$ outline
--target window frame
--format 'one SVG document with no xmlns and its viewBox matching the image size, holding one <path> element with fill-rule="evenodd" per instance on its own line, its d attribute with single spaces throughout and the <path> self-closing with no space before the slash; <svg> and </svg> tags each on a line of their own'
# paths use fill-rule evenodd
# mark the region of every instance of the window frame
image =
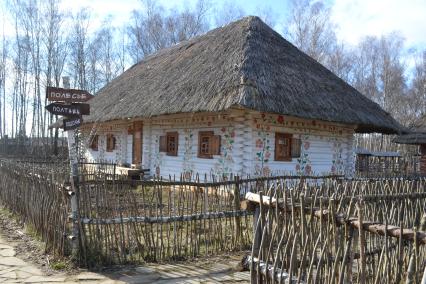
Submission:
<svg viewBox="0 0 426 284">
<path fill-rule="evenodd" d="M 166 155 L 171 156 L 178 156 L 178 153 L 179 137 L 177 130 L 176 132 L 167 132 L 166 135 Z M 170 139 L 173 138 L 174 138 L 175 142 L 175 149 L 173 150 L 171 150 Z"/>
<path fill-rule="evenodd" d="M 274 160 L 277 161 L 292 161 L 292 143 L 293 135 L 288 133 L 284 133 L 276 132 L 275 135 L 275 141 L 274 156 Z M 288 139 L 288 145 L 286 146 L 287 150 L 287 155 L 285 156 L 281 156 L 279 155 L 277 149 L 279 144 L 279 139 Z"/>
<path fill-rule="evenodd" d="M 106 152 L 114 152 L 112 151 L 116 150 L 116 139 L 114 135 L 115 134 L 107 134 L 106 137 Z M 112 144 L 112 145 L 110 144 L 111 142 Z"/>
<path fill-rule="evenodd" d="M 213 159 L 215 155 L 220 155 L 221 141 L 221 137 L 220 135 L 216 135 L 215 136 L 214 131 L 199 131 L 198 136 L 198 147 L 197 156 L 198 158 L 207 159 Z M 208 153 L 202 153 L 202 146 L 203 142 L 201 141 L 205 138 L 209 139 L 208 140 Z"/>
<path fill-rule="evenodd" d="M 214 135 L 214 132 L 212 131 L 199 131 L 198 144 L 198 158 L 211 159 L 213 158 L 213 155 L 211 149 L 212 143 L 212 139 Z M 203 138 L 208 138 L 208 153 L 202 153 L 201 148 L 202 150 L 202 142 Z"/>
</svg>

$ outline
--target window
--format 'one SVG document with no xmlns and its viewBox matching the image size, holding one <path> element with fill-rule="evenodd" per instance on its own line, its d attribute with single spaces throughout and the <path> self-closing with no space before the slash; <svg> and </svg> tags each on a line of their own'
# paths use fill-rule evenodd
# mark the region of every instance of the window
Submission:
<svg viewBox="0 0 426 284">
<path fill-rule="evenodd" d="M 172 156 L 177 156 L 178 152 L 178 132 L 169 132 L 164 136 L 160 136 L 160 143 L 159 147 L 160 147 L 159 151 L 162 152 L 166 152 L 167 155 Z"/>
<path fill-rule="evenodd" d="M 293 157 L 294 158 L 299 158 L 301 153 L 301 140 L 296 138 L 292 138 L 292 134 L 276 133 L 275 136 L 275 160 L 278 161 L 291 161 Z"/>
<path fill-rule="evenodd" d="M 98 135 L 94 135 L 92 138 L 90 145 L 90 149 L 94 151 L 98 151 Z"/>
<path fill-rule="evenodd" d="M 220 155 L 220 136 L 218 135 L 214 135 L 214 131 L 203 131 L 199 132 L 199 138 L 198 157 L 201 158 L 209 158 L 209 159 L 213 158 L 213 155 Z"/>
<path fill-rule="evenodd" d="M 116 146 L 116 138 L 111 134 L 107 134 L 107 147 L 106 151 L 109 152 L 113 152 L 111 151 L 115 150 Z"/>
</svg>

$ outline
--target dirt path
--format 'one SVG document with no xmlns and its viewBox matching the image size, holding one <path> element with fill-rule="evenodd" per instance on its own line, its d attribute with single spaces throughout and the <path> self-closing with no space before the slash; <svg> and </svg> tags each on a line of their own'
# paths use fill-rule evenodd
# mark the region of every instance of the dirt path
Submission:
<svg viewBox="0 0 426 284">
<path fill-rule="evenodd" d="M 125 283 L 118 281 L 112 280 L 105 276 L 100 274 L 88 272 L 83 272 L 76 275 L 68 275 L 65 273 L 55 273 L 48 275 L 35 265 L 27 262 L 16 256 L 15 244 L 5 240 L 1 235 L 0 238 L 0 282 L 3 283 L 79 283 L 83 282 L 88 283 L 120 283 Z"/>
<path fill-rule="evenodd" d="M 240 258 L 236 256 L 225 258 L 218 258 L 204 259 L 200 261 L 174 264 L 148 264 L 144 266 L 112 268 L 101 273 L 86 272 L 84 271 L 74 275 L 70 275 L 66 273 L 51 273 L 48 275 L 35 265 L 27 262 L 16 256 L 15 246 L 0 236 L 0 283 L 91 283 L 95 284 L 132 283 L 154 283 L 158 284 L 175 283 L 248 283 L 248 272 L 239 272 L 234 268 L 238 266 Z"/>
<path fill-rule="evenodd" d="M 0 283 L 89 283 L 96 284 L 135 283 L 146 284 L 151 283 L 155 284 L 188 283 L 249 283 L 249 272 L 239 272 L 238 265 L 244 254 L 223 255 L 219 257 L 201 258 L 195 261 L 169 264 L 159 264 L 153 263 L 140 266 L 124 266 L 108 268 L 96 273 L 74 268 L 68 271 L 56 271 L 51 269 L 49 263 L 50 256 L 45 254 L 42 244 L 25 233 L 21 225 L 14 220 L 10 215 L 0 211 Z"/>
</svg>

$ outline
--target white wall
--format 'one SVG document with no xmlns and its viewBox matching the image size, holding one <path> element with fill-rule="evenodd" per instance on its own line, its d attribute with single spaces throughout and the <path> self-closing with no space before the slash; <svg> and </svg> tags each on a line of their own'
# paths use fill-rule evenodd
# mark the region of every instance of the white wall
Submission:
<svg viewBox="0 0 426 284">
<path fill-rule="evenodd" d="M 316 175 L 342 174 L 353 175 L 353 128 L 341 125 L 333 124 L 327 122 L 306 120 L 270 114 L 263 115 L 253 114 L 252 126 L 252 158 L 254 163 L 252 170 L 255 175 L 291 175 L 295 174 Z M 275 149 L 275 132 L 292 134 L 293 137 L 301 139 L 302 145 L 300 158 L 294 158 L 290 161 L 275 161 L 274 157 Z"/>
<path fill-rule="evenodd" d="M 178 126 L 170 127 L 166 127 L 158 125 L 153 125 L 151 129 L 151 146 L 146 148 L 151 152 L 151 160 L 149 161 L 151 173 L 158 173 L 158 169 L 161 176 L 167 177 L 172 176 L 179 178 L 182 173 L 198 173 L 203 180 L 206 174 L 209 180 L 212 173 L 214 175 L 234 172 L 234 162 L 228 158 L 229 150 L 229 142 L 232 138 L 225 139 L 224 134 L 230 132 L 227 135 L 231 136 L 233 127 L 225 126 L 188 127 Z M 198 158 L 198 135 L 199 131 L 213 131 L 215 135 L 222 135 L 221 140 L 222 147 L 221 150 L 221 155 L 214 155 L 212 159 Z M 169 131 L 178 131 L 178 152 L 177 156 L 169 156 L 165 153 L 159 151 L 159 137 L 165 135 Z M 146 153 L 143 157 L 149 157 Z"/>
<path fill-rule="evenodd" d="M 307 174 L 319 175 L 328 174 L 341 174 L 352 175 L 354 170 L 353 139 L 354 127 L 327 122 L 307 120 L 291 117 L 267 114 L 251 111 L 234 110 L 218 114 L 214 113 L 186 114 L 165 116 L 143 120 L 143 136 L 142 167 L 150 170 L 153 175 L 159 170 L 160 175 L 164 177 L 174 176 L 178 179 L 181 174 L 187 172 L 200 174 L 202 180 L 206 174 L 210 180 L 210 175 L 222 176 L 232 173 L 244 177 L 248 175 L 254 176 L 258 175 Z M 86 154 L 89 160 L 104 160 L 132 164 L 132 135 L 128 135 L 127 128 L 130 122 L 110 126 L 100 126 L 97 132 L 99 136 L 99 151 L 93 151 L 89 149 Z M 302 157 L 291 161 L 274 161 L 275 132 L 289 133 L 302 140 Z M 221 154 L 209 159 L 198 158 L 198 131 L 213 131 L 215 135 L 221 135 Z M 178 156 L 171 156 L 159 152 L 159 137 L 173 131 L 179 133 Z M 112 152 L 106 152 L 106 136 L 109 132 L 117 137 L 117 148 Z"/>
<path fill-rule="evenodd" d="M 106 131 L 97 131 L 98 139 L 98 149 L 99 150 L 95 151 L 90 148 L 89 142 L 87 142 L 85 156 L 88 161 L 101 161 L 114 162 L 119 164 L 124 163 L 129 163 L 128 149 L 132 150 L 131 145 L 132 142 L 131 137 L 127 135 L 127 128 L 123 127 L 117 129 Z M 106 150 L 107 143 L 106 142 L 106 138 L 108 134 L 114 135 L 116 139 L 116 146 L 114 150 L 108 153 Z M 131 151 L 130 153 L 130 163 L 131 161 Z M 130 140 L 130 149 L 129 146 L 129 138 Z"/>
</svg>

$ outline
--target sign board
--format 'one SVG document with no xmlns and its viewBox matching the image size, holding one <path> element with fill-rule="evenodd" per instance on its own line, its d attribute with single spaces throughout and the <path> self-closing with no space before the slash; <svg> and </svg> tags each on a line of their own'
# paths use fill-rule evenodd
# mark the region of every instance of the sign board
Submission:
<svg viewBox="0 0 426 284">
<path fill-rule="evenodd" d="M 80 117 L 82 114 L 80 107 L 78 104 L 72 105 L 66 105 L 58 103 L 52 103 L 45 107 L 51 113 L 57 115 L 69 116 L 76 117 Z"/>
<path fill-rule="evenodd" d="M 78 117 L 74 118 L 68 118 L 63 120 L 63 127 L 64 131 L 72 130 L 78 128 L 82 123 L 82 119 L 81 117 Z"/>
<path fill-rule="evenodd" d="M 80 109 L 81 114 L 84 115 L 90 115 L 90 105 L 88 104 L 83 103 L 79 103 L 77 104 L 71 104 L 74 106 L 78 106 Z"/>
<path fill-rule="evenodd" d="M 94 96 L 84 90 L 71 89 L 67 89 L 55 87 L 49 87 L 49 85 L 46 89 L 46 96 L 48 100 L 48 101 L 67 102 L 85 102 L 89 100 Z"/>
</svg>

